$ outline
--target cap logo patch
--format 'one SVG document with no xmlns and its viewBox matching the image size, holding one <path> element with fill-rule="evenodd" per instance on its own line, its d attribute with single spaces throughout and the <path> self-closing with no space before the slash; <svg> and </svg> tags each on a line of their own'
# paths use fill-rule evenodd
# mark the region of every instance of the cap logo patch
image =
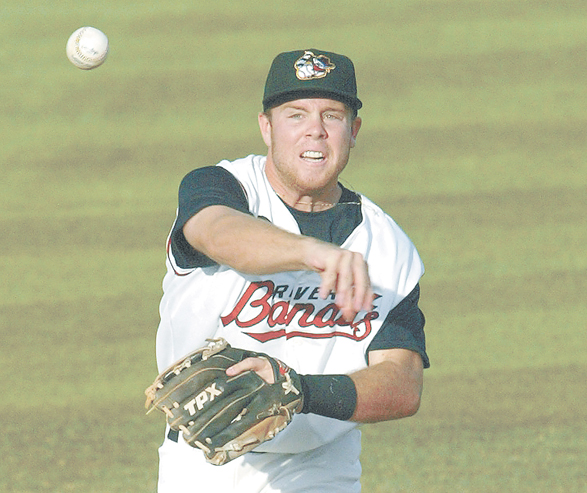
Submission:
<svg viewBox="0 0 587 493">
<path fill-rule="evenodd" d="M 294 65 L 296 72 L 296 77 L 300 80 L 309 80 L 323 78 L 332 70 L 336 68 L 336 67 L 326 55 L 320 55 L 316 56 L 312 51 L 305 51 L 304 55 L 297 60 Z"/>
</svg>

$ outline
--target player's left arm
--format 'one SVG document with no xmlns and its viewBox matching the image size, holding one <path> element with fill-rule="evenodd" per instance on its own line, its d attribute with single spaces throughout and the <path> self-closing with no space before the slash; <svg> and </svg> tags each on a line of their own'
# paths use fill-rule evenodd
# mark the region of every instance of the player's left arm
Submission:
<svg viewBox="0 0 587 493">
<path fill-rule="evenodd" d="M 419 408 L 423 385 L 423 362 L 419 353 L 405 349 L 388 349 L 369 352 L 369 366 L 347 376 L 304 376 L 313 379 L 306 384 L 315 387 L 312 393 L 313 409 L 306 411 L 341 419 L 349 419 L 356 422 L 369 423 L 403 418 L 415 414 Z M 267 381 L 273 384 L 271 368 L 266 360 L 258 358 L 248 358 L 226 370 L 229 377 L 248 370 L 254 371 Z M 352 394 L 352 407 L 346 418 L 339 417 L 337 408 L 349 409 L 348 399 Z"/>
<path fill-rule="evenodd" d="M 392 349 L 378 350 L 369 352 L 369 363 L 368 367 L 351 374 L 356 390 L 356 406 L 351 420 L 363 423 L 369 423 L 403 418 L 414 415 L 419 409 L 423 386 L 423 362 L 420 354 L 412 350 L 396 348 Z"/>
</svg>

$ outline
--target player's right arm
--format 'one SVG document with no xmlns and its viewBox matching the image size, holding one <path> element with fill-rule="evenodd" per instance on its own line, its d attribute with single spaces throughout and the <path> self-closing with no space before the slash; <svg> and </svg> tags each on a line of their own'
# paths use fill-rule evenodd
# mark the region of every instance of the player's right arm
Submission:
<svg viewBox="0 0 587 493">
<path fill-rule="evenodd" d="M 362 255 L 310 237 L 290 233 L 281 229 L 266 221 L 223 205 L 212 205 L 204 208 L 188 219 L 183 228 L 183 234 L 188 243 L 194 248 L 219 264 L 226 265 L 240 272 L 248 274 L 269 274 L 287 271 L 306 270 L 318 272 L 321 277 L 320 296 L 326 298 L 331 291 L 336 294 L 336 303 L 345 318 L 351 321 L 359 310 L 371 310 L 373 298 L 367 266 Z"/>
<path fill-rule="evenodd" d="M 321 277 L 320 295 L 325 298 L 333 291 L 336 296 L 336 303 L 345 319 L 352 319 L 360 309 L 370 310 L 373 298 L 367 266 L 360 254 L 342 249 L 335 245 L 306 236 L 289 233 L 263 219 L 256 218 L 250 213 L 247 199 L 238 180 L 220 165 L 195 169 L 185 177 L 180 186 L 178 216 L 171 235 L 171 244 L 175 259 L 185 269 L 222 264 L 244 273 L 261 275 L 296 270 L 308 270 L 318 272 Z"/>
</svg>

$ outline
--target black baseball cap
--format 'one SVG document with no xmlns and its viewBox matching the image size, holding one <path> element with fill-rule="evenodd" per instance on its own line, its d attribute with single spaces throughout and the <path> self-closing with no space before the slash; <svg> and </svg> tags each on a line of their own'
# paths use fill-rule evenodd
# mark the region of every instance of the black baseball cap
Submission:
<svg viewBox="0 0 587 493">
<path fill-rule="evenodd" d="M 264 111 L 292 100 L 306 98 L 323 97 L 343 102 L 355 112 L 362 107 L 362 103 L 357 96 L 357 89 L 354 65 L 348 57 L 339 54 L 312 49 L 280 53 L 273 61 L 266 81 L 263 100 L 263 107 Z"/>
</svg>

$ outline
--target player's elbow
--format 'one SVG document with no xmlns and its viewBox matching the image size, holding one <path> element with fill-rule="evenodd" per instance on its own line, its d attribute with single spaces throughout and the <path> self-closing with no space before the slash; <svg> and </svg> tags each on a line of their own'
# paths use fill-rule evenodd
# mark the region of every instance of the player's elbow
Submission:
<svg viewBox="0 0 587 493">
<path fill-rule="evenodd" d="M 398 390 L 397 402 L 399 405 L 399 418 L 403 418 L 412 416 L 416 414 L 420 407 L 423 388 L 423 376 L 421 360 L 419 360 L 419 364 L 417 364 L 415 369 L 411 372 L 406 380 L 404 385 L 395 390 Z"/>
<path fill-rule="evenodd" d="M 390 408 L 389 419 L 400 419 L 409 417 L 415 415 L 419 410 L 421 402 L 421 391 L 415 388 L 403 392 L 399 395 L 394 395 L 393 404 Z"/>
<path fill-rule="evenodd" d="M 409 417 L 415 415 L 418 411 L 420 407 L 421 401 L 421 392 L 417 391 L 413 391 L 404 397 L 400 411 L 400 418 Z"/>
</svg>

